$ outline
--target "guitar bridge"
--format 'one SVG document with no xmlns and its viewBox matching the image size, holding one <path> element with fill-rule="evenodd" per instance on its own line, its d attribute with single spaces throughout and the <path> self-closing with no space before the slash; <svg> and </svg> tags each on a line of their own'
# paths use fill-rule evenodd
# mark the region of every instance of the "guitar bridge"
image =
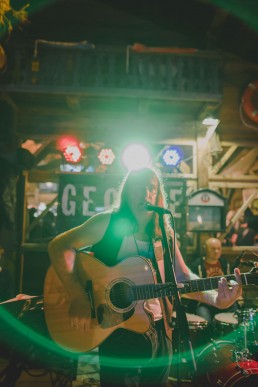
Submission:
<svg viewBox="0 0 258 387">
<path fill-rule="evenodd" d="M 94 302 L 93 291 L 92 280 L 87 280 L 86 283 L 85 291 L 88 296 L 90 302 L 91 314 L 91 318 L 96 318 L 95 307 Z"/>
</svg>

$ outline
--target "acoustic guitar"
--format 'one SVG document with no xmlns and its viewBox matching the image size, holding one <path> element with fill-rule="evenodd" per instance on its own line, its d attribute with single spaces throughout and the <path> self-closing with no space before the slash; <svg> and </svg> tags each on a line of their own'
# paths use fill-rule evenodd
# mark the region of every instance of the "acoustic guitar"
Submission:
<svg viewBox="0 0 258 387">
<path fill-rule="evenodd" d="M 108 267 L 91 254 L 79 253 L 76 259 L 76 268 L 78 272 L 79 280 L 90 300 L 91 314 L 91 320 L 89 329 L 85 331 L 70 327 L 68 312 L 70 304 L 69 295 L 52 266 L 49 269 L 46 275 L 44 286 L 44 308 L 45 318 L 50 335 L 54 341 L 66 350 L 74 352 L 89 352 L 101 344 L 114 330 L 121 328 L 144 334 L 150 327 L 151 322 L 149 315 L 145 312 L 144 303 L 147 299 L 160 298 L 167 296 L 172 296 L 177 292 L 184 294 L 214 289 L 218 288 L 218 283 L 221 277 L 214 277 L 183 282 L 184 287 L 176 289 L 171 283 L 156 283 L 153 268 L 149 260 L 139 256 L 130 257 L 114 266 Z M 242 285 L 257 285 L 258 281 L 257 268 L 253 268 L 249 273 L 241 273 Z M 224 276 L 228 281 L 236 279 L 234 275 Z"/>
</svg>

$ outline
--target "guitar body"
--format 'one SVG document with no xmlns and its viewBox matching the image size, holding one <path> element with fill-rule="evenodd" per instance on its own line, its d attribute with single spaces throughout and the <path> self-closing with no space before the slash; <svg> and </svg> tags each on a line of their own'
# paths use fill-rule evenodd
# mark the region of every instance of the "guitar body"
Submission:
<svg viewBox="0 0 258 387">
<path fill-rule="evenodd" d="M 91 320 L 89 329 L 85 331 L 71 327 L 69 323 L 69 310 L 70 304 L 69 295 L 52 266 L 48 271 L 45 279 L 44 290 L 44 306 L 45 318 L 49 332 L 54 341 L 66 350 L 74 352 L 88 352 L 98 346 L 117 329 L 121 328 L 142 334 L 148 331 L 150 327 L 150 318 L 144 309 L 144 304 L 147 299 L 170 297 L 178 291 L 183 294 L 210 290 L 218 288 L 218 283 L 221 277 L 214 277 L 183 282 L 184 286 L 178 290 L 172 283 L 156 283 L 153 268 L 148 259 L 138 256 L 128 258 L 115 266 L 108 267 L 90 254 L 79 253 L 76 260 L 76 268 L 79 280 L 90 301 Z M 258 284 L 257 268 L 253 268 L 250 273 L 241 274 L 242 285 Z M 224 276 L 229 280 L 236 280 L 234 275 Z"/>
<path fill-rule="evenodd" d="M 144 301 L 135 301 L 132 296 L 131 291 L 131 286 L 138 285 L 154 284 L 154 274 L 151 266 L 145 258 L 139 257 L 131 257 L 112 267 L 107 266 L 89 254 L 81 253 L 77 255 L 76 266 L 81 283 L 88 295 L 91 302 L 91 320 L 90 327 L 87 331 L 79 330 L 70 326 L 68 312 L 70 305 L 69 296 L 66 290 L 52 266 L 48 271 L 45 279 L 44 288 L 44 310 L 47 326 L 50 334 L 54 341 L 66 350 L 74 352 L 87 352 L 93 349 L 103 342 L 112 332 L 119 328 L 123 328 L 129 330 L 139 333 L 144 333 L 150 328 L 150 319 L 144 309 Z"/>
</svg>

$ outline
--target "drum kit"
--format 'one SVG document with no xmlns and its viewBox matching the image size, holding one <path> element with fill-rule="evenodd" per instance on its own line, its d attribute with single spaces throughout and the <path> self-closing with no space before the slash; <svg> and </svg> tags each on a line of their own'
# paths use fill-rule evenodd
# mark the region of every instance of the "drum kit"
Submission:
<svg viewBox="0 0 258 387">
<path fill-rule="evenodd" d="M 189 381 L 193 386 L 204 387 L 210 386 L 213 387 L 223 386 L 227 387 L 238 386 L 236 387 L 257 385 L 258 381 L 258 309 L 254 308 L 242 308 L 230 313 L 220 313 L 214 316 L 214 336 L 210 337 L 208 322 L 200 316 L 192 314 L 186 313 L 189 328 L 190 336 L 196 364 L 196 371 L 195 375 L 190 375 L 186 362 L 191 361 L 189 353 L 180 353 L 181 348 L 174 348 L 174 358 L 172 362 L 170 379 L 175 381 Z"/>
<path fill-rule="evenodd" d="M 172 369 L 177 363 L 177 369 L 171 379 L 179 381 L 180 386 L 182 381 L 188 381 L 191 385 L 201 387 L 216 387 L 220 386 L 231 387 L 249 386 L 258 385 L 258 295 L 257 288 L 249 287 L 243 291 L 243 296 L 239 303 L 239 308 L 234 312 L 227 312 L 215 314 L 212 334 L 207 321 L 201 317 L 193 314 L 186 313 L 194 356 L 196 364 L 196 370 L 195 374 L 189 377 L 189 373 L 186 364 L 190 357 L 185 353 L 179 354 L 181 348 L 177 348 L 173 353 L 177 356 L 172 363 Z"/>
<path fill-rule="evenodd" d="M 258 324 L 258 309 L 254 308 L 248 308 L 242 307 L 235 312 L 227 313 L 218 313 L 214 318 L 215 331 L 217 332 L 217 337 L 211 340 L 209 344 L 198 353 L 197 358 L 197 372 L 198 386 L 243 386 L 255 385 L 258 381 L 258 338 L 257 334 Z"/>
</svg>

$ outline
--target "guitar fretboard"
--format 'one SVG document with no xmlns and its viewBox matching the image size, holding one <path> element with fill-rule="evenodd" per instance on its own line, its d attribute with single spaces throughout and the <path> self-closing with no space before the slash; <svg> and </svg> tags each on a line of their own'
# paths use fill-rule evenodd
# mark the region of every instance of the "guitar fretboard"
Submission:
<svg viewBox="0 0 258 387">
<path fill-rule="evenodd" d="M 184 286 L 183 288 L 177 288 L 171 283 L 159 284 L 155 284 L 139 285 L 131 287 L 131 295 L 134 300 L 141 300 L 155 298 L 162 298 L 166 296 L 173 296 L 177 291 L 182 294 L 198 292 L 216 289 L 218 288 L 218 283 L 222 277 L 218 276 L 202 279 L 192 280 L 183 282 Z M 258 275 L 250 272 L 241 274 L 241 280 L 243 285 L 254 284 L 252 285 L 257 285 L 258 281 Z M 224 276 L 228 282 L 235 279 L 235 275 L 230 275 Z"/>
<path fill-rule="evenodd" d="M 220 280 L 223 277 L 219 276 L 214 276 L 216 277 L 209 277 L 209 278 L 193 280 L 184 282 L 184 288 L 178 290 L 183 294 L 190 293 L 204 291 L 216 289 L 218 288 L 218 284 Z M 249 282 L 247 281 L 251 279 L 246 277 L 252 275 L 251 273 L 244 273 L 246 274 L 241 274 L 241 280 L 243 285 L 247 285 Z M 232 280 L 236 281 L 235 276 L 236 275 L 230 275 L 224 276 L 228 282 Z M 252 276 L 255 277 L 255 275 Z"/>
</svg>

